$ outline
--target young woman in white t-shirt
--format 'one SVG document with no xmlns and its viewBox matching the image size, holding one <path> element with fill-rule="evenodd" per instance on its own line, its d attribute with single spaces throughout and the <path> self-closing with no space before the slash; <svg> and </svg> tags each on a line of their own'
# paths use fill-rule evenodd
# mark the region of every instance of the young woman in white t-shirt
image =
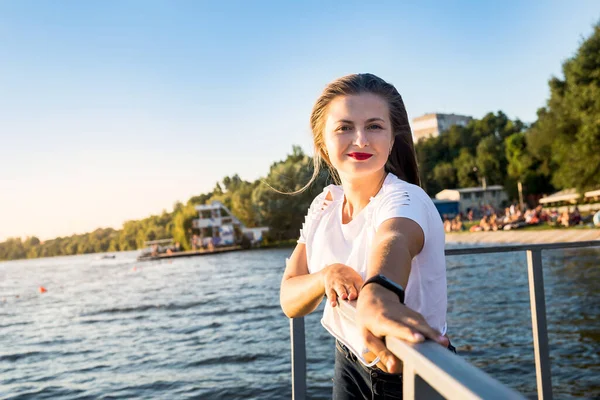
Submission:
<svg viewBox="0 0 600 400">
<path fill-rule="evenodd" d="M 327 86 L 313 108 L 311 121 L 315 150 L 314 162 L 315 166 L 314 179 L 323 160 L 341 184 L 329 186 L 315 198 L 309 210 L 296 247 L 287 264 L 281 285 L 280 302 L 285 313 L 289 318 L 301 317 L 315 310 L 325 295 L 327 300 L 322 323 L 337 338 L 333 399 L 378 398 L 401 398 L 401 362 L 385 347 L 384 336 L 392 336 L 415 343 L 430 339 L 449 347 L 446 331 L 446 312 L 447 302 L 443 223 L 432 201 L 419 186 L 418 168 L 407 115 L 402 98 L 394 86 L 371 74 L 355 74 L 340 78 Z M 358 325 L 353 325 L 340 315 L 338 302 L 356 300 Z M 404 305 L 399 300 L 398 291 L 392 291 L 386 281 L 405 287 Z"/>
</svg>

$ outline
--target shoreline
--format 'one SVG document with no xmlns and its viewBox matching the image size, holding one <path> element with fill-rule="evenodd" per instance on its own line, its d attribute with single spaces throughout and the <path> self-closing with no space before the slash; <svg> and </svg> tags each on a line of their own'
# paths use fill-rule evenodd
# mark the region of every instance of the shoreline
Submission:
<svg viewBox="0 0 600 400">
<path fill-rule="evenodd" d="M 548 230 L 540 230 L 518 231 L 518 230 L 504 231 L 446 233 L 446 244 L 484 244 L 498 243 L 502 244 L 513 243 L 525 244 L 570 242 L 600 240 L 600 229 L 550 229 Z"/>
</svg>

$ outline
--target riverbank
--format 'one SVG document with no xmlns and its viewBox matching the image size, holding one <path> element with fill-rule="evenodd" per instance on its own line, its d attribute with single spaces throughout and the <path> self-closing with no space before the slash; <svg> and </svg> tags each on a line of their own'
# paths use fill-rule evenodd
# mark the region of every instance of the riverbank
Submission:
<svg viewBox="0 0 600 400">
<path fill-rule="evenodd" d="M 474 232 L 446 233 L 446 243 L 451 244 L 457 244 L 466 243 L 470 244 L 495 243 L 521 243 L 525 244 L 538 243 L 553 243 L 600 240 L 600 229 L 550 229 L 546 230 L 525 230 L 521 231 L 517 230 L 488 232 Z"/>
</svg>

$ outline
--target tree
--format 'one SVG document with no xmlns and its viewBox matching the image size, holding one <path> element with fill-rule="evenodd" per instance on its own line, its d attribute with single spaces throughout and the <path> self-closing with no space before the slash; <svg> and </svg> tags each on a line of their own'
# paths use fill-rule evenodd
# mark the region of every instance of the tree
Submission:
<svg viewBox="0 0 600 400">
<path fill-rule="evenodd" d="M 454 160 L 453 165 L 457 172 L 457 176 L 458 182 L 459 187 L 472 187 L 478 185 L 478 176 L 476 170 L 476 161 L 474 156 L 466 149 L 462 149 L 459 156 Z"/>
<path fill-rule="evenodd" d="M 600 186 L 600 106 L 600 23 L 595 25 L 593 34 L 582 43 L 575 56 L 567 60 L 562 67 L 564 79 L 552 78 L 549 83 L 551 95 L 545 107 L 538 111 L 538 119 L 529 132 L 528 139 L 531 153 L 541 160 L 539 172 L 551 177 L 552 183 L 559 188 L 575 187 L 581 191 Z"/>
<path fill-rule="evenodd" d="M 531 194 L 549 193 L 555 191 L 546 175 L 540 172 L 540 168 L 541 162 L 529 152 L 529 148 L 527 142 L 529 136 L 525 133 L 518 133 L 507 137 L 505 141 L 505 154 L 507 161 L 507 179 L 505 185 L 505 189 L 511 198 L 517 198 L 518 193 L 517 186 L 517 182 L 521 182 L 523 186 L 523 191 L 524 195 Z"/>
<path fill-rule="evenodd" d="M 257 209 L 252 200 L 252 194 L 254 190 L 259 183 L 259 180 L 254 183 L 244 182 L 238 186 L 236 191 L 232 194 L 231 201 L 231 211 L 246 227 L 256 227 L 256 219 Z"/>
<path fill-rule="evenodd" d="M 456 171 L 452 164 L 448 162 L 443 162 L 436 165 L 433 171 L 433 177 L 441 189 L 448 189 L 455 188 L 457 180 L 456 175 Z"/>
<path fill-rule="evenodd" d="M 191 245 L 189 240 L 191 236 L 193 220 L 199 217 L 194 205 L 189 204 L 179 210 L 180 211 L 173 217 L 173 228 L 171 233 L 173 238 L 176 242 L 179 242 L 183 249 L 191 249 Z"/>
<path fill-rule="evenodd" d="M 314 182 L 310 189 L 295 195 L 278 193 L 270 187 L 285 193 L 293 192 L 302 188 L 310 179 L 312 175 L 312 159 L 304 154 L 299 146 L 294 146 L 292 155 L 288 155 L 286 160 L 275 163 L 271 166 L 269 174 L 262 184 L 257 185 L 252 194 L 252 200 L 256 207 L 256 216 L 257 224 L 270 227 L 269 236 L 276 240 L 291 239 L 297 237 L 310 203 L 318 193 L 322 191 L 329 178 L 327 171 L 323 170 L 316 182 Z"/>
<path fill-rule="evenodd" d="M 487 136 L 481 140 L 477 146 L 476 155 L 476 163 L 478 170 L 479 176 L 485 177 L 488 184 L 500 184 L 504 182 L 506 166 L 506 161 L 503 146 L 499 136 Z"/>
</svg>

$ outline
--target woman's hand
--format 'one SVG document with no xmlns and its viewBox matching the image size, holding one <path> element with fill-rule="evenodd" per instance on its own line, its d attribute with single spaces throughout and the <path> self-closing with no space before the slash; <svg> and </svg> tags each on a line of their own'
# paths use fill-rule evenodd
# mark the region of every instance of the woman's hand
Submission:
<svg viewBox="0 0 600 400">
<path fill-rule="evenodd" d="M 449 343 L 448 339 L 435 329 L 429 326 L 422 315 L 400 303 L 397 295 L 381 286 L 376 284 L 370 284 L 365 287 L 357 304 L 357 321 L 362 330 L 368 349 L 375 355 L 379 357 L 388 373 L 402 373 L 402 363 L 387 348 L 384 341 L 385 336 L 392 336 L 413 343 L 419 343 L 428 338 L 446 347 Z"/>
<path fill-rule="evenodd" d="M 333 308 L 338 304 L 338 299 L 345 300 L 353 300 L 357 299 L 363 283 L 362 277 L 353 269 L 347 265 L 336 263 L 326 267 L 321 271 L 325 293 Z"/>
</svg>

